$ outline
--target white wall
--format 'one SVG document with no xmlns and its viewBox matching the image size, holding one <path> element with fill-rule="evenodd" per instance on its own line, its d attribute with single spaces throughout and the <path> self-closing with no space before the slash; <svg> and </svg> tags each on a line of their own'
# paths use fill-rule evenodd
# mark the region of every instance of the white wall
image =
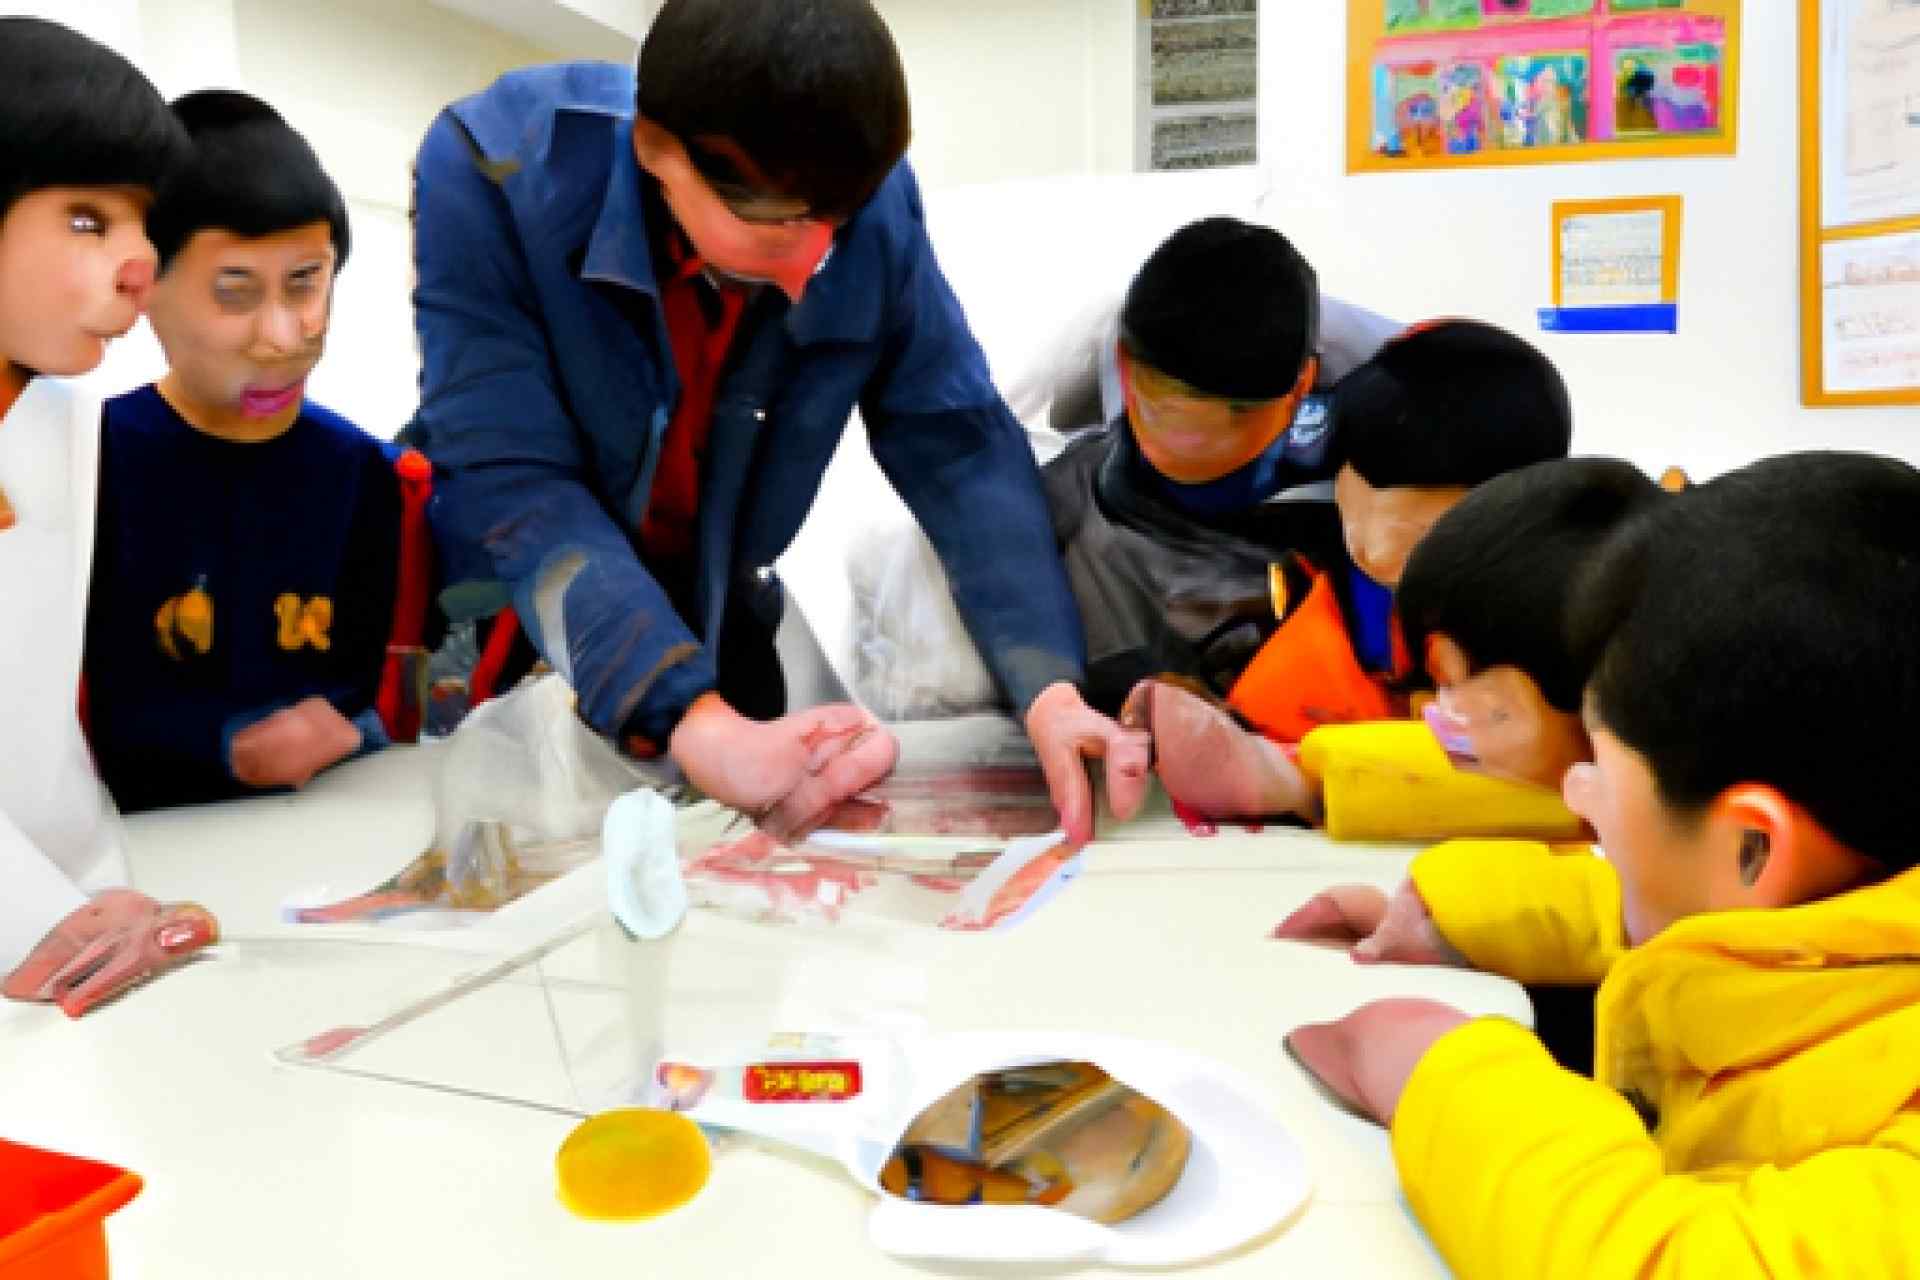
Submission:
<svg viewBox="0 0 1920 1280">
<path fill-rule="evenodd" d="M 1133 58 L 1137 15 L 1129 0 L 875 0 L 901 51 L 914 110 L 915 136 L 911 155 L 917 174 L 929 190 L 963 184 L 1062 174 L 1124 173 L 1132 167 Z"/>
<path fill-rule="evenodd" d="M 1434 174 L 1345 176 L 1342 135 L 1344 6 L 1265 0 L 1262 10 L 1262 160 L 1274 188 L 1262 207 L 1263 218 L 1288 232 L 1320 269 L 1324 286 L 1398 315 L 1471 314 L 1527 332 L 1561 365 L 1574 395 L 1577 450 L 1621 454 L 1649 468 L 1678 463 L 1700 477 L 1768 453 L 1822 447 L 1874 450 L 1920 461 L 1920 414 L 1909 408 L 1808 410 L 1799 405 L 1798 204 L 1796 6 L 1781 0 L 1748 0 L 1744 7 L 1738 156 L 1732 158 L 1602 163 Z M 1549 302 L 1549 206 L 1554 199 L 1669 193 L 1685 196 L 1677 337 L 1538 334 L 1534 309 Z"/>
</svg>

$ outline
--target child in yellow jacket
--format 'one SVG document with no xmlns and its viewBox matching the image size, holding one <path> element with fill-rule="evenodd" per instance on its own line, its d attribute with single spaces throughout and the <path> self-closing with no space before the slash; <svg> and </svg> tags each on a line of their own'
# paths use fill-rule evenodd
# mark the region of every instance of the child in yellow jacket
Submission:
<svg viewBox="0 0 1920 1280">
<path fill-rule="evenodd" d="M 1653 482 L 1629 463 L 1605 457 L 1549 460 L 1500 475 L 1476 487 L 1435 522 L 1411 550 L 1393 604 L 1409 657 L 1439 691 L 1425 718 L 1321 726 L 1306 735 L 1293 762 L 1326 830 L 1335 839 L 1405 839 L 1477 834 L 1578 840 L 1585 827 L 1561 802 L 1558 780 L 1568 764 L 1589 757 L 1577 710 L 1585 669 L 1563 639 L 1565 616 L 1579 594 L 1579 577 L 1586 560 L 1628 516 L 1662 496 Z M 1175 751 L 1177 735 L 1162 713 L 1184 709 L 1160 704 L 1155 710 L 1156 742 Z M 1185 714 L 1223 719 L 1226 714 L 1189 696 Z M 1471 764 L 1450 760 L 1437 731 Z"/>
<path fill-rule="evenodd" d="M 1504 951 L 1513 967 L 1606 973 L 1598 1001 L 1596 1080 L 1559 1070 L 1526 1030 L 1415 999 L 1373 1002 L 1333 1025 L 1301 1027 L 1288 1038 L 1295 1056 L 1338 1096 L 1387 1124 L 1410 1204 L 1456 1272 L 1472 1276 L 1785 1276 L 1902 1274 L 1920 1254 L 1920 797 L 1899 733 L 1920 709 L 1920 474 L 1896 460 L 1812 453 L 1759 462 L 1643 513 L 1601 559 L 1572 637 L 1598 656 L 1582 707 L 1595 758 L 1568 769 L 1567 804 L 1591 823 L 1612 867 L 1517 844 L 1502 871 L 1467 879 L 1437 850 L 1416 877 L 1440 927 L 1470 923 L 1455 945 Z"/>
</svg>

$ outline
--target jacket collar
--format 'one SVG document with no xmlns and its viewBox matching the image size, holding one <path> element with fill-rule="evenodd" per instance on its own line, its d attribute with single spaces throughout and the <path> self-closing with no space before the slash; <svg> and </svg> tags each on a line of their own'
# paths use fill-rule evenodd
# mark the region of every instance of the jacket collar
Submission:
<svg viewBox="0 0 1920 1280">
<path fill-rule="evenodd" d="M 598 215 L 592 228 L 579 274 L 583 279 L 606 283 L 657 296 L 658 280 L 649 241 L 643 184 L 645 177 L 633 149 L 630 118 L 613 117 L 610 128 L 612 153 L 607 186 Z"/>
<path fill-rule="evenodd" d="M 862 225 L 877 215 L 870 206 L 839 232 L 831 250 L 804 292 L 801 303 L 787 312 L 786 328 L 798 346 L 836 342 L 867 343 L 879 336 L 882 296 L 872 282 L 886 279 L 878 229 Z M 647 230 L 649 216 L 662 216 L 665 206 L 649 204 L 645 196 L 646 173 L 641 168 L 632 146 L 630 118 L 616 117 L 613 122 L 607 190 L 592 228 L 579 272 L 582 279 L 606 283 L 658 297 L 659 277 Z"/>
</svg>

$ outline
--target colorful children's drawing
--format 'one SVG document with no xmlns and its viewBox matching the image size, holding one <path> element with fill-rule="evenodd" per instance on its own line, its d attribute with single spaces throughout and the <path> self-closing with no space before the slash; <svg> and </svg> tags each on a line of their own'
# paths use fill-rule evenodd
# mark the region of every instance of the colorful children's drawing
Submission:
<svg viewBox="0 0 1920 1280">
<path fill-rule="evenodd" d="M 1385 28 L 1389 32 L 1445 30 L 1470 28 L 1478 25 L 1481 15 L 1480 0 L 1387 0 L 1385 15 Z"/>
<path fill-rule="evenodd" d="M 1498 142 L 1504 148 L 1529 148 L 1567 146 L 1580 143 L 1588 138 L 1589 58 L 1583 50 L 1511 55 L 1498 58 L 1493 65 L 1493 80 L 1500 120 Z"/>
<path fill-rule="evenodd" d="M 1470 154 L 1490 147 L 1488 96 L 1483 65 L 1474 61 L 1423 61 L 1383 65 L 1376 68 L 1375 145 L 1384 156 L 1430 156 Z"/>
<path fill-rule="evenodd" d="M 1473 164 L 1547 163 L 1559 160 L 1731 153 L 1734 140 L 1738 70 L 1738 20 L 1742 0 L 1348 0 L 1350 41 L 1348 161 L 1351 172 Z"/>
<path fill-rule="evenodd" d="M 1380 154 L 1395 157 L 1429 157 L 1445 155 L 1445 141 L 1439 120 L 1438 65 L 1430 60 L 1398 64 L 1383 64 L 1375 68 L 1375 148 Z"/>
<path fill-rule="evenodd" d="M 1445 152 L 1450 155 L 1472 154 L 1489 146 L 1487 96 L 1484 67 L 1476 63 L 1456 63 L 1444 67 L 1436 77 L 1437 108 Z"/>
<path fill-rule="evenodd" d="M 1721 48 L 1715 43 L 1701 42 L 1671 46 L 1615 46 L 1612 55 L 1614 92 L 1614 136 L 1623 138 L 1708 132 L 1720 128 L 1721 78 Z"/>
</svg>

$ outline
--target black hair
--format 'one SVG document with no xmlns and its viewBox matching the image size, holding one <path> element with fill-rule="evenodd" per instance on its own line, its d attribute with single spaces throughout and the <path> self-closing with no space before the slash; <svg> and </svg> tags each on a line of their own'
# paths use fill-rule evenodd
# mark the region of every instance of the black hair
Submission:
<svg viewBox="0 0 1920 1280">
<path fill-rule="evenodd" d="M 1608 458 L 1553 459 L 1509 472 L 1478 486 L 1436 522 L 1411 553 L 1395 593 L 1395 605 L 1409 652 L 1421 656 L 1431 635 L 1445 634 L 1461 647 L 1475 669 L 1511 664 L 1531 677 L 1549 704 L 1564 712 L 1578 712 L 1592 655 L 1577 652 L 1568 631 L 1571 606 L 1586 566 L 1634 513 L 1665 497 L 1656 484 L 1630 463 Z"/>
<path fill-rule="evenodd" d="M 1407 486 L 1473 486 L 1522 466 L 1567 455 L 1571 443 L 1572 413 L 1566 386 L 1550 360 L 1525 340 L 1497 326 L 1466 320 L 1441 320 L 1410 328 L 1341 380 L 1332 393 L 1343 455 L 1363 480 L 1376 488 Z"/>
<path fill-rule="evenodd" d="M 335 270 L 344 266 L 351 245 L 345 200 L 308 143 L 269 105 L 249 94 L 228 90 L 206 90 L 184 95 L 171 106 L 192 140 L 191 157 L 160 186 L 147 220 L 148 234 L 158 252 L 162 274 L 193 235 L 205 229 L 222 229 L 251 240 L 325 221 L 336 251 Z"/>
<path fill-rule="evenodd" d="M 1590 715 L 1647 762 L 1665 804 L 1683 818 L 1696 818 L 1726 788 L 1745 781 L 1772 785 L 1846 846 L 1895 870 L 1912 866 L 1920 849 L 1920 787 L 1915 784 L 1911 735 L 1920 711 L 1920 473 L 1901 461 L 1861 454 L 1817 452 L 1769 458 L 1668 499 L 1637 520 L 1635 534 L 1600 558 L 1575 620 L 1598 657 L 1588 692 Z"/>
<path fill-rule="evenodd" d="M 1222 216 L 1199 220 L 1176 231 L 1153 252 L 1131 281 L 1120 314 L 1120 335 L 1129 355 L 1209 395 L 1242 400 L 1269 400 L 1291 393 L 1307 360 L 1316 351 L 1319 298 L 1316 274 L 1285 236 L 1273 229 Z"/>
<path fill-rule="evenodd" d="M 157 90 L 139 70 L 116 52 L 58 23 L 27 17 L 0 17 L 0 218 L 24 195 L 53 186 L 155 188 L 187 151 L 186 135 Z"/>
<path fill-rule="evenodd" d="M 699 147 L 701 135 L 721 137 L 736 143 L 786 194 L 805 200 L 815 215 L 848 217 L 864 205 L 904 155 L 911 135 L 911 115 L 904 70 L 890 32 L 868 0 L 667 0 L 647 33 L 638 56 L 637 113 L 675 135 L 704 176 L 738 182 L 724 158 Z"/>
</svg>

